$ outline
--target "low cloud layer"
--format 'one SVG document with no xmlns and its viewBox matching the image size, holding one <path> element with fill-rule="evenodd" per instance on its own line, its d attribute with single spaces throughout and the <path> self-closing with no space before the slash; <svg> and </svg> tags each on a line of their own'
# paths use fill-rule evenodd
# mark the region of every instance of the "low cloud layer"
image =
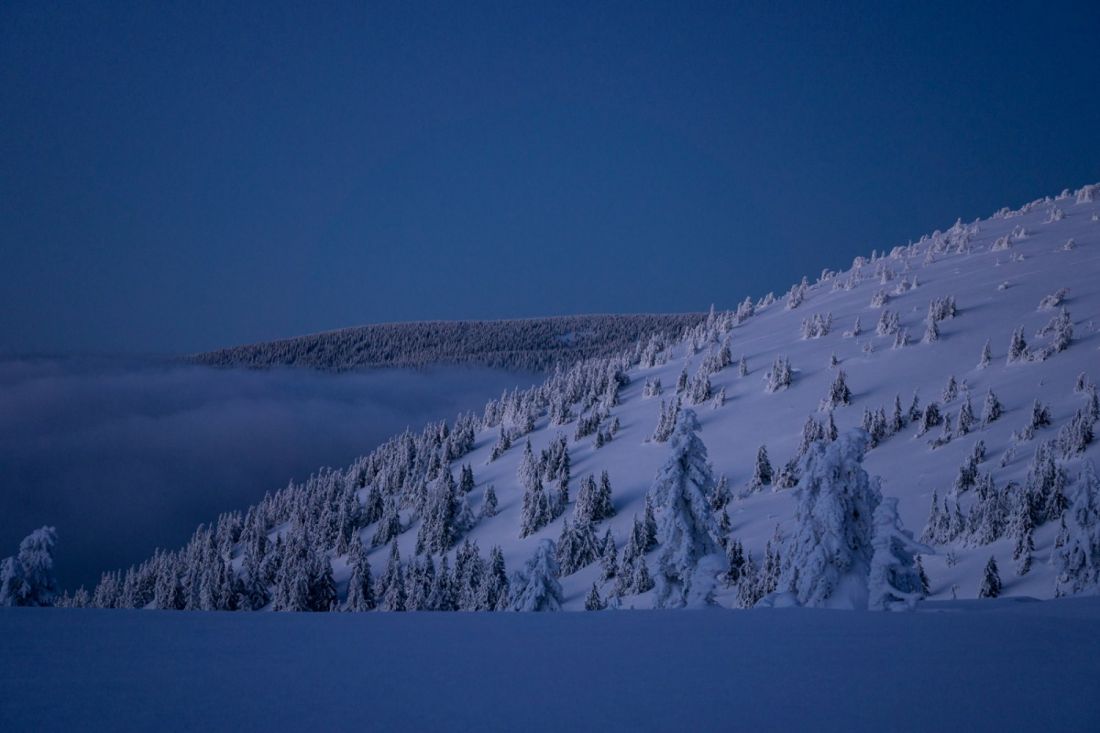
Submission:
<svg viewBox="0 0 1100 733">
<path fill-rule="evenodd" d="M 409 425 L 417 427 L 429 420 L 452 417 L 461 410 L 477 409 L 503 389 L 532 383 L 534 377 L 484 369 L 452 368 L 427 371 L 379 371 L 339 375 L 294 370 L 256 371 L 224 370 L 137 361 L 37 359 L 0 361 L 0 557 L 13 553 L 22 535 L 46 523 L 59 529 L 58 574 L 64 587 L 94 583 L 102 570 L 128 565 L 150 555 L 155 547 L 177 547 L 199 523 L 213 520 L 221 512 L 245 507 L 265 494 L 326 465 L 342 466 Z"/>
</svg>

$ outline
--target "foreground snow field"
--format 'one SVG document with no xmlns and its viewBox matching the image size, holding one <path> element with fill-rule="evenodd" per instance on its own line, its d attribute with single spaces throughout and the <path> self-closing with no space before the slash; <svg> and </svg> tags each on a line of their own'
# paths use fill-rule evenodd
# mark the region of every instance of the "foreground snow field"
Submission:
<svg viewBox="0 0 1100 733">
<path fill-rule="evenodd" d="M 842 612 L 808 609 L 671 612 L 646 611 L 569 614 L 412 613 L 408 614 L 276 614 L 182 613 L 79 609 L 0 609 L 0 730 L 203 730 L 558 731 L 565 730 L 696 731 L 700 730 L 1093 731 L 1100 729 L 1100 653 L 1100 597 L 1034 602 L 1007 600 L 930 603 L 913 613 Z"/>
</svg>

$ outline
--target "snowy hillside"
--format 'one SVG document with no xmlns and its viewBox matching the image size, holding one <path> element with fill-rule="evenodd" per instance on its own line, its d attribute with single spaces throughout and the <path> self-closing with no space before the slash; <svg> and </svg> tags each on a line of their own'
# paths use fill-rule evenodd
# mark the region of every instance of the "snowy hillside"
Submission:
<svg viewBox="0 0 1100 733">
<path fill-rule="evenodd" d="M 667 343 L 656 337 L 618 357 L 581 363 L 528 392 L 507 394 L 480 414 L 398 437 L 344 471 L 328 471 L 274 495 L 246 514 L 227 516 L 178 553 L 161 554 L 127 574 L 109 575 L 92 596 L 65 599 L 78 605 L 192 608 L 556 608 L 575 610 L 601 605 L 643 608 L 715 602 L 730 608 L 757 603 L 876 607 L 876 587 L 892 589 L 885 606 L 922 596 L 910 558 L 919 554 L 931 599 L 974 598 L 980 593 L 1045 598 L 1097 589 L 1099 487 L 1087 468 L 1100 458 L 1092 433 L 1098 410 L 1094 379 L 1100 378 L 1100 186 L 1091 186 L 934 233 L 912 244 L 857 258 L 850 268 L 797 284 L 784 296 L 749 299 Z M 994 558 L 1000 587 L 987 569 Z M 645 526 L 649 496 L 653 526 Z"/>
</svg>

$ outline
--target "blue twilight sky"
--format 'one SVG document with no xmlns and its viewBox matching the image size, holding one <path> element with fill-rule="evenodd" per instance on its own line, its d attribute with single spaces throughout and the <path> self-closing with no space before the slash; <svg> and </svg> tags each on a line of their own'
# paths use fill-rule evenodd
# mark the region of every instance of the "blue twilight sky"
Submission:
<svg viewBox="0 0 1100 733">
<path fill-rule="evenodd" d="M 240 3 L 186 2 L 5 2 L 0 15 L 0 351 L 188 351 L 376 321 L 528 316 L 559 313 L 697 310 L 784 288 L 796 278 L 926 232 L 1100 178 L 1100 3 L 919 3 L 542 3 Z"/>
</svg>

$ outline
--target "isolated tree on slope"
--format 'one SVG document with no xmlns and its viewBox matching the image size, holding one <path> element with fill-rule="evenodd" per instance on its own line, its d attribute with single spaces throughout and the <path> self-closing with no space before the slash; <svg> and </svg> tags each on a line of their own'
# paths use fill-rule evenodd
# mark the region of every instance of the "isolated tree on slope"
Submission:
<svg viewBox="0 0 1100 733">
<path fill-rule="evenodd" d="M 828 605 L 842 585 L 848 585 L 850 604 L 856 607 L 866 606 L 866 583 L 873 553 L 873 514 L 881 500 L 877 479 L 871 479 L 861 465 L 870 437 L 864 430 L 857 429 L 839 436 L 835 442 L 813 444 L 803 461 L 802 476 L 796 489 L 798 526 L 787 542 L 784 550 L 785 562 L 777 587 L 791 590 L 801 604 L 812 606 Z M 847 605 L 841 599 L 838 605 Z"/>
<path fill-rule="evenodd" d="M 715 578 L 705 578 L 705 571 L 697 574 L 697 567 L 704 558 L 720 553 L 715 522 L 707 498 L 714 489 L 714 481 L 707 459 L 706 447 L 696 433 L 700 426 L 693 410 L 683 410 L 670 440 L 671 454 L 656 476 L 649 493 L 660 516 L 657 533 L 657 543 L 659 548 L 657 582 L 658 587 L 657 602 L 658 607 L 681 607 L 689 604 L 698 605 L 707 603 Z"/>
<path fill-rule="evenodd" d="M 1100 592 L 1100 482 L 1091 461 L 1085 461 L 1079 478 L 1075 485 L 1073 499 L 1063 518 L 1066 528 L 1062 544 L 1053 551 L 1051 559 L 1056 573 L 1055 590 L 1058 596 L 1080 593 L 1085 591 Z"/>
<path fill-rule="evenodd" d="M 922 581 L 922 569 L 918 563 L 919 553 L 931 553 L 931 549 L 915 541 L 911 532 L 902 528 L 897 509 L 897 499 L 893 497 L 883 498 L 874 512 L 872 544 L 873 550 L 868 578 L 868 608 L 872 610 L 889 610 L 893 603 L 903 602 L 911 606 L 926 594 L 926 578 Z"/>
<path fill-rule="evenodd" d="M 999 596 L 1002 589 L 1002 585 L 997 564 L 994 557 L 990 556 L 984 570 L 983 578 L 979 587 L 978 598 L 995 598 Z"/>
<path fill-rule="evenodd" d="M 768 456 L 766 446 L 762 444 L 758 449 L 751 486 L 755 490 L 771 484 L 773 479 L 773 469 Z"/>
<path fill-rule="evenodd" d="M 552 540 L 544 539 L 538 545 L 533 555 L 527 562 L 524 568 L 513 577 L 511 584 L 513 590 L 512 607 L 514 611 L 556 611 L 560 609 L 563 598 L 560 584 L 558 580 L 559 570 L 556 558 L 556 547 Z"/>
<path fill-rule="evenodd" d="M 17 555 L 0 561 L 0 606 L 51 606 L 57 595 L 57 586 L 53 571 L 53 553 L 57 538 L 56 528 L 45 526 L 34 531 L 22 540 Z"/>
</svg>

